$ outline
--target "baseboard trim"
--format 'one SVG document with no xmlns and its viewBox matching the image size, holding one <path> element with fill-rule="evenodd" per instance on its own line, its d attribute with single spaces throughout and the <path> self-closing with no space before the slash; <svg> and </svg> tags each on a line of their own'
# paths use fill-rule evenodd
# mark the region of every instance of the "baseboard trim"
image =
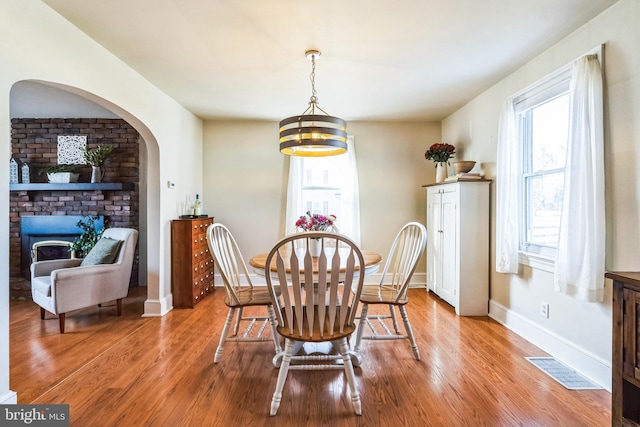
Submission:
<svg viewBox="0 0 640 427">
<path fill-rule="evenodd" d="M 498 302 L 491 300 L 489 304 L 489 316 L 496 321 L 527 340 L 560 361 L 604 388 L 611 393 L 611 362 L 603 359 L 572 343 L 521 315 L 512 311 Z"/>
<path fill-rule="evenodd" d="M 163 316 L 173 309 L 172 298 L 172 294 L 166 297 L 161 299 L 147 299 L 144 304 L 144 312 L 142 317 L 161 317 Z"/>
<path fill-rule="evenodd" d="M 17 404 L 17 393 L 13 391 L 10 390 L 0 397 L 0 404 L 5 405 L 12 405 Z"/>
</svg>

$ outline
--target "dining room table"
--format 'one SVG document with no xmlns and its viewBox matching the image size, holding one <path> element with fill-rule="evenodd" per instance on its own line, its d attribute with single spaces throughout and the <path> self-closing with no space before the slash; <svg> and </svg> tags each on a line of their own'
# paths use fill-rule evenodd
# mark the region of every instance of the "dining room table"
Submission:
<svg viewBox="0 0 640 427">
<path fill-rule="evenodd" d="M 323 343 L 319 344 L 313 343 L 305 343 L 305 345 L 298 341 L 293 354 L 304 353 L 309 359 L 313 360 L 315 353 L 329 354 L 335 352 L 330 343 Z M 374 251 L 365 250 L 361 250 L 364 260 L 364 273 L 365 277 L 375 274 L 379 269 L 382 262 L 382 256 Z M 264 276 L 266 271 L 266 260 L 269 253 L 260 253 L 250 258 L 249 263 L 254 272 L 259 275 Z M 360 366 L 362 360 L 360 355 L 350 350 L 349 352 L 353 366 Z M 281 363 L 284 352 L 280 352 L 273 357 L 273 366 L 279 367 Z M 312 257 L 313 274 L 318 274 L 318 257 Z M 274 256 L 269 270 L 272 274 L 277 272 L 276 259 Z M 286 272 L 290 272 L 289 256 L 284 258 Z M 325 248 L 325 253 L 328 258 L 332 255 L 335 248 Z M 304 263 L 300 262 L 301 272 L 303 271 Z M 340 270 L 344 271 L 345 267 L 341 262 Z M 336 368 L 339 368 L 339 359 Z M 301 254 L 305 251 L 301 249 Z"/>
<path fill-rule="evenodd" d="M 364 275 L 367 276 L 374 274 L 379 270 L 382 259 L 381 255 L 373 251 L 361 250 L 365 262 Z M 250 265 L 257 274 L 264 276 L 265 274 L 266 260 L 268 253 L 260 253 L 250 258 L 249 263 Z M 318 273 L 318 257 L 314 257 L 312 258 L 314 273 Z M 276 259 L 274 256 L 270 268 L 270 272 L 277 272 Z M 328 259 L 332 254 L 333 248 L 326 248 L 325 253 Z M 287 256 L 284 260 L 287 272 L 290 270 L 289 260 Z M 342 263 L 341 267 L 341 271 L 344 271 L 345 266 Z M 305 264 L 300 263 L 301 267 Z M 360 267 L 356 267 L 357 270 Z"/>
</svg>

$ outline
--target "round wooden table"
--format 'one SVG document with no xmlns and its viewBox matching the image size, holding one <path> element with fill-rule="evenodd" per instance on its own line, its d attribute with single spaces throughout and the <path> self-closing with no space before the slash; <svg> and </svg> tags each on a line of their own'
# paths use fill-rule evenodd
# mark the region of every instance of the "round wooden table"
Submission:
<svg viewBox="0 0 640 427">
<path fill-rule="evenodd" d="M 367 276 L 377 272 L 382 261 L 382 257 L 377 253 L 372 251 L 362 250 L 363 258 L 364 256 L 365 268 L 364 275 Z M 263 253 L 254 256 L 250 259 L 249 263 L 256 273 L 264 276 L 264 274 L 268 253 Z M 313 258 L 314 273 L 317 273 L 318 258 Z M 270 269 L 271 272 L 276 272 L 277 270 L 275 263 L 275 256 Z M 287 271 L 289 271 L 288 258 L 285 260 Z M 329 252 L 326 257 L 330 257 Z M 332 249 L 327 249 L 328 252 Z"/>
</svg>

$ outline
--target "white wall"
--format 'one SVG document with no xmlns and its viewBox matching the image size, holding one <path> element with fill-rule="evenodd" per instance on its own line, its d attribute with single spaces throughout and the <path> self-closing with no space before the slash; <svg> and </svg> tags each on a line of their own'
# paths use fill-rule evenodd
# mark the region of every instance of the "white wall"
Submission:
<svg viewBox="0 0 640 427">
<path fill-rule="evenodd" d="M 278 123 L 251 121 L 207 121 L 204 128 L 204 211 L 229 227 L 236 239 L 246 260 L 253 254 L 268 251 L 285 233 L 284 217 L 286 208 L 286 194 L 288 174 L 288 157 L 279 153 L 278 145 Z M 407 222 L 415 220 L 425 224 L 426 192 L 421 186 L 435 181 L 435 169 L 432 162 L 425 160 L 424 153 L 431 144 L 440 141 L 440 124 L 408 122 L 348 122 L 348 134 L 354 135 L 359 173 L 361 216 L 361 238 L 363 247 L 386 255 L 397 232 Z M 420 262 L 415 278 L 417 282 L 427 283 L 424 276 L 424 263 Z"/>
<path fill-rule="evenodd" d="M 621 0 L 591 21 L 476 98 L 442 122 L 443 139 L 472 153 L 471 157 L 485 164 L 485 169 L 491 177 L 495 172 L 496 150 L 496 137 L 500 107 L 507 96 L 511 95 L 578 57 L 600 44 L 605 44 L 606 99 L 605 112 L 606 116 L 605 131 L 607 246 L 606 266 L 608 270 L 640 270 L 640 217 L 639 213 L 640 191 L 638 174 L 640 159 L 640 128 L 637 123 L 640 112 L 640 15 L 640 2 L 636 0 Z M 611 281 L 606 282 L 605 302 L 596 304 L 584 303 L 554 292 L 552 274 L 539 269 L 522 266 L 517 276 L 495 273 L 495 250 L 492 254 L 491 297 L 491 315 L 544 349 L 571 364 L 577 369 L 610 389 L 611 343 Z M 550 316 L 547 320 L 538 314 L 541 299 L 550 303 Z M 495 249 L 495 194 L 493 199 L 492 246 Z"/>
<path fill-rule="evenodd" d="M 145 306 L 146 315 L 160 315 L 171 308 L 170 283 L 170 220 L 175 218 L 181 194 L 200 192 L 202 180 L 202 122 L 68 22 L 38 0 L 23 0 L 19 2 L 7 1 L 0 2 L 0 24 L 6 37 L 0 43 L 0 128 L 10 130 L 9 115 L 10 91 L 13 84 L 22 80 L 36 80 L 51 83 L 83 95 L 108 108 L 133 125 L 145 140 L 148 166 L 146 173 L 148 179 L 146 199 L 148 212 L 145 225 L 148 231 L 148 271 L 149 298 Z M 15 395 L 10 391 L 9 376 L 9 297 L 8 286 L 3 286 L 0 292 L 0 403 L 15 402 Z M 10 153 L 9 132 L 0 132 L 0 208 L 0 212 L 9 210 L 8 168 Z M 7 215 L 0 215 L 0 270 L 4 276 L 3 282 L 8 283 L 9 241 Z M 169 179 L 178 183 L 178 190 L 169 190 L 165 184 Z"/>
</svg>

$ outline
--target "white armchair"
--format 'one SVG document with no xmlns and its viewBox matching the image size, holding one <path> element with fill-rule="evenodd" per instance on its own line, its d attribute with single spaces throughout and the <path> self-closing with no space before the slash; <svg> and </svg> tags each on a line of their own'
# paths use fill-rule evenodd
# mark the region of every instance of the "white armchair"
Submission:
<svg viewBox="0 0 640 427">
<path fill-rule="evenodd" d="M 138 230 L 127 228 L 109 228 L 104 231 L 103 237 L 122 241 L 116 260 L 112 263 L 95 265 L 81 266 L 83 259 L 65 259 L 34 262 L 31 266 L 31 285 L 33 301 L 41 307 L 41 318 L 44 319 L 45 310 L 59 316 L 60 333 L 64 333 L 65 321 L 65 313 L 115 300 L 117 304 L 117 315 L 121 316 L 122 306 L 122 299 L 127 297 L 138 234 Z"/>
</svg>

